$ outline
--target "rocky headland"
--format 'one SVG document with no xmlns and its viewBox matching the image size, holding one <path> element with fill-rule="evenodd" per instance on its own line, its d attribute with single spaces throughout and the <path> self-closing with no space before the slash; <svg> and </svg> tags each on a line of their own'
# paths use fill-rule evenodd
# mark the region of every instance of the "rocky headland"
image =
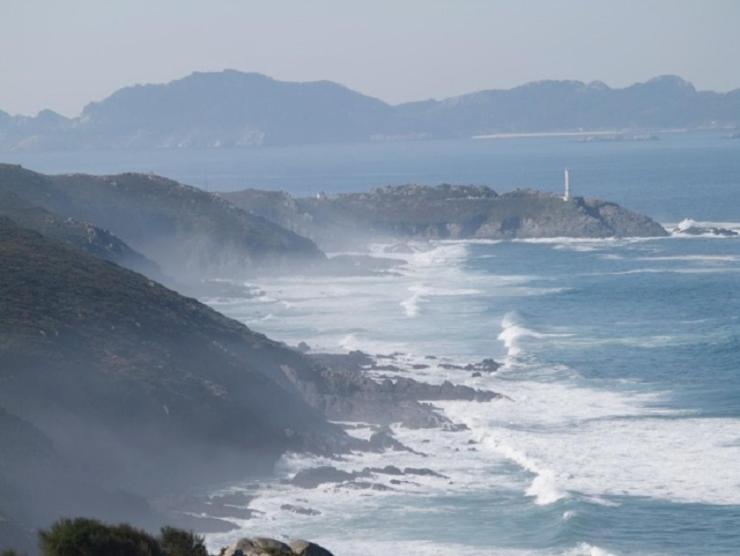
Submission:
<svg viewBox="0 0 740 556">
<path fill-rule="evenodd" d="M 16 165 L 0 164 L 0 193 L 13 194 L 29 205 L 50 212 L 62 219 L 69 219 L 101 229 L 125 242 L 132 249 L 156 262 L 165 274 L 181 282 L 206 278 L 251 274 L 273 270 L 286 272 L 298 268 L 306 269 L 324 263 L 326 258 L 313 242 L 257 215 L 240 209 L 218 196 L 159 176 L 132 173 L 113 176 L 71 175 L 49 176 L 30 171 Z"/>
<path fill-rule="evenodd" d="M 648 217 L 625 209 L 614 203 L 581 197 L 564 200 L 558 195 L 532 190 L 521 190 L 500 194 L 485 186 L 462 186 L 445 184 L 436 187 L 413 185 L 383 187 L 360 193 L 325 195 L 309 198 L 295 198 L 283 192 L 247 190 L 221 194 L 229 201 L 243 209 L 264 217 L 315 241 L 325 249 L 343 249 L 375 241 L 450 239 L 507 239 L 561 237 L 588 238 L 627 237 L 659 237 L 669 235 L 663 227 Z"/>
</svg>

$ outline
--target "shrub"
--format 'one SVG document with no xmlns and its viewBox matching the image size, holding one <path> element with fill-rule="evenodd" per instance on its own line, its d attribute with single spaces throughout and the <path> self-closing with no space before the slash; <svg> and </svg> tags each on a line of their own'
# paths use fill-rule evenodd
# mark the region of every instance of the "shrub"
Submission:
<svg viewBox="0 0 740 556">
<path fill-rule="evenodd" d="M 160 547 L 167 556 L 209 556 L 205 547 L 203 538 L 194 534 L 194 533 L 170 527 L 165 527 L 161 529 L 159 541 Z"/>
<path fill-rule="evenodd" d="M 57 522 L 49 529 L 39 532 L 40 549 L 43 556 L 166 556 L 155 538 L 144 532 L 126 524 L 111 526 L 95 520 L 78 518 L 76 519 L 63 519 Z"/>
</svg>

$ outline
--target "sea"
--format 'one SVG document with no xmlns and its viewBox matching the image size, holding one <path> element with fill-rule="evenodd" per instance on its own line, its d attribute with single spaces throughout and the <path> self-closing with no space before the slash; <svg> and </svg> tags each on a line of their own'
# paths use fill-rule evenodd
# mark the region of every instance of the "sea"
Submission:
<svg viewBox="0 0 740 556">
<path fill-rule="evenodd" d="M 523 186 L 559 192 L 564 167 L 570 168 L 573 194 L 607 199 L 652 216 L 674 232 L 666 238 L 574 239 L 558 238 L 505 241 L 439 241 L 410 243 L 409 253 L 389 255 L 381 244 L 371 246 L 371 254 L 400 259 L 394 272 L 368 276 L 342 277 L 290 276 L 246 281 L 250 296 L 204 299 L 218 310 L 290 345 L 305 341 L 316 351 L 344 352 L 357 349 L 391 358 L 397 374 L 432 383 L 451 382 L 502 393 L 505 397 L 491 402 L 435 402 L 436 407 L 465 430 L 393 428 L 396 436 L 414 452 L 356 453 L 337 460 L 289 453 L 277 464 L 275 481 L 229 485 L 225 490 L 252 494 L 253 519 L 234 521 L 240 529 L 207 537 L 214 550 L 243 535 L 310 538 L 339 555 L 673 555 L 740 554 L 740 236 L 688 235 L 675 229 L 684 218 L 740 231 L 740 142 L 719 131 L 660 133 L 655 141 L 579 141 L 566 137 L 406 142 L 242 150 L 21 154 L 3 157 L 42 172 L 88 172 L 151 171 L 216 191 L 258 186 L 306 195 L 362 190 L 372 186 L 407 183 L 465 183 L 489 185 L 502 192 Z M 319 464 L 350 470 L 389 465 L 432 469 L 437 476 L 376 474 L 370 481 L 383 487 L 360 489 L 331 484 L 303 490 L 279 480 Z M 480 375 L 454 367 L 492 357 L 504 365 L 496 372 Z M 367 438 L 372 428 L 359 424 L 349 434 Z"/>
</svg>

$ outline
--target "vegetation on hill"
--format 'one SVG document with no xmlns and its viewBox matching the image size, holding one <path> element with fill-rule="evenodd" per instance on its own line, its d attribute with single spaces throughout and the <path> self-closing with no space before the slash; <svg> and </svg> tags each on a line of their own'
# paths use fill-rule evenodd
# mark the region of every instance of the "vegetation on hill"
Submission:
<svg viewBox="0 0 740 556">
<path fill-rule="evenodd" d="M 156 264 L 131 248 L 112 233 L 88 223 L 69 218 L 63 218 L 39 206 L 35 206 L 14 192 L 8 191 L 0 191 L 0 216 L 6 216 L 22 227 L 34 230 L 51 239 L 61 241 L 96 256 L 110 261 L 153 278 L 162 279 L 161 271 Z"/>
<path fill-rule="evenodd" d="M 246 210 L 251 210 L 315 240 L 326 249 L 340 248 L 363 242 L 383 240 L 428 239 L 501 239 L 551 237 L 606 237 L 663 236 L 668 233 L 658 224 L 649 218 L 627 210 L 613 203 L 577 197 L 566 202 L 557 195 L 529 190 L 520 190 L 499 195 L 489 187 L 444 185 L 435 187 L 412 185 L 378 188 L 365 192 L 341 194 L 316 198 L 293 198 L 284 193 L 247 190 L 222 194 L 226 199 Z"/>
<path fill-rule="evenodd" d="M 158 176 L 138 174 L 124 174 L 116 176 L 67 175 L 63 176 L 46 176 L 12 165 L 0 165 L 0 192 L 11 192 L 34 206 L 41 207 L 56 214 L 103 227 L 135 249 L 159 264 L 167 275 L 177 280 L 196 279 L 209 276 L 242 275 L 258 270 L 303 268 L 322 262 L 325 257 L 312 241 L 285 229 L 274 223 L 240 209 L 218 196 Z"/>
<path fill-rule="evenodd" d="M 318 451 L 341 448 L 346 437 L 304 402 L 293 381 L 296 376 L 311 376 L 315 365 L 305 357 L 221 315 L 193 299 L 186 298 L 141 275 L 16 225 L 12 220 L 0 216 L 0 365 L 0 407 L 0 432 L 5 449 L 0 451 L 0 513 L 17 525 L 8 535 L 44 524 L 64 508 L 111 519 L 155 523 L 158 518 L 142 499 L 168 490 L 269 471 L 277 457 L 288 448 Z"/>
</svg>

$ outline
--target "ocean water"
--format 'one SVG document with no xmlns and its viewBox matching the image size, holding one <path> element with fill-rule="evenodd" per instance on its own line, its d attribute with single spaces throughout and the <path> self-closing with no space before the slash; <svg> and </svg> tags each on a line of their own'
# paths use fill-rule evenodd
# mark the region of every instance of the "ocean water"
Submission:
<svg viewBox="0 0 740 556">
<path fill-rule="evenodd" d="M 374 186 L 409 183 L 431 184 L 448 183 L 489 185 L 502 192 L 519 187 L 529 187 L 551 191 L 562 191 L 562 168 L 571 167 L 573 194 L 607 198 L 666 222 L 678 221 L 687 216 L 702 220 L 738 221 L 737 194 L 740 172 L 740 140 L 729 140 L 727 131 L 704 131 L 687 133 L 658 133 L 659 141 L 581 143 L 571 138 L 555 137 L 483 140 L 472 139 L 323 145 L 256 149 L 167 150 L 141 151 L 132 150 L 35 153 L 0 153 L 0 160 L 21 164 L 33 170 L 51 173 L 84 172 L 95 173 L 152 172 L 209 190 L 234 190 L 249 187 L 286 190 L 297 195 L 311 195 L 321 192 L 359 191 Z"/>
<path fill-rule="evenodd" d="M 372 479 L 393 488 L 389 491 L 356 490 L 327 485 L 309 491 L 278 484 L 249 487 L 259 496 L 252 506 L 264 514 L 243 523 L 243 531 L 209 538 L 215 547 L 246 532 L 304 536 L 321 541 L 341 554 L 738 554 L 740 544 L 740 238 L 686 237 L 679 234 L 663 239 L 490 241 L 418 243 L 398 275 L 339 279 L 294 277 L 253 284 L 256 296 L 250 300 L 210 299 L 214 307 L 292 345 L 303 339 L 316 348 L 337 351 L 360 348 L 374 354 L 402 353 L 395 360 L 406 376 L 437 383 L 445 380 L 500 392 L 510 398 L 489 403 L 437 402 L 446 415 L 470 428 L 460 432 L 396 429 L 399 439 L 426 456 L 404 453 L 358 454 L 338 462 L 291 454 L 278 467 L 280 477 L 288 477 L 298 469 L 326 463 L 346 470 L 388 465 L 431 468 L 446 477 L 403 477 L 413 483 L 393 485 L 384 474 Z M 476 361 L 489 356 L 506 363 L 497 373 L 474 378 L 469 371 L 443 369 L 439 363 Z M 298 515 L 280 508 L 285 503 L 313 509 L 321 515 Z"/>
<path fill-rule="evenodd" d="M 362 277 L 294 277 L 251 281 L 254 297 L 206 299 L 213 307 L 276 339 L 330 351 L 363 350 L 373 354 L 394 354 L 403 375 L 434 383 L 445 380 L 500 392 L 508 398 L 487 403 L 438 401 L 437 407 L 469 430 L 455 432 L 395 428 L 398 438 L 420 453 L 354 454 L 338 462 L 289 453 L 277 466 L 278 479 L 323 463 L 349 470 L 389 465 L 431 468 L 445 477 L 401 476 L 409 482 L 391 484 L 392 476 L 378 475 L 372 479 L 390 490 L 359 490 L 329 485 L 306 491 L 279 482 L 231 486 L 258 496 L 250 506 L 260 513 L 231 533 L 207 537 L 213 549 L 245 534 L 304 537 L 323 543 L 338 555 L 395 554 L 445 555 L 512 554 L 592 555 L 623 554 L 692 555 L 740 553 L 740 238 L 673 236 L 659 239 L 484 241 L 416 243 L 396 274 Z M 15 160 L 41 172 L 151 170 L 216 190 L 258 185 L 304 193 L 350 190 L 391 183 L 485 183 L 505 191 L 523 185 L 558 191 L 563 166 L 571 166 L 575 193 L 611 199 L 670 224 L 687 217 L 740 229 L 740 143 L 710 133 L 662 134 L 660 142 L 583 144 L 557 138 L 495 141 L 452 141 L 237 151 L 28 155 L 15 155 Z M 479 377 L 441 365 L 479 361 L 487 356 L 506 363 L 497 373 Z M 287 504 L 313 509 L 317 515 L 297 514 L 282 507 Z M 368 427 L 350 431 L 359 436 L 371 434 Z M 380 244 L 373 251 L 386 257 Z"/>
</svg>

